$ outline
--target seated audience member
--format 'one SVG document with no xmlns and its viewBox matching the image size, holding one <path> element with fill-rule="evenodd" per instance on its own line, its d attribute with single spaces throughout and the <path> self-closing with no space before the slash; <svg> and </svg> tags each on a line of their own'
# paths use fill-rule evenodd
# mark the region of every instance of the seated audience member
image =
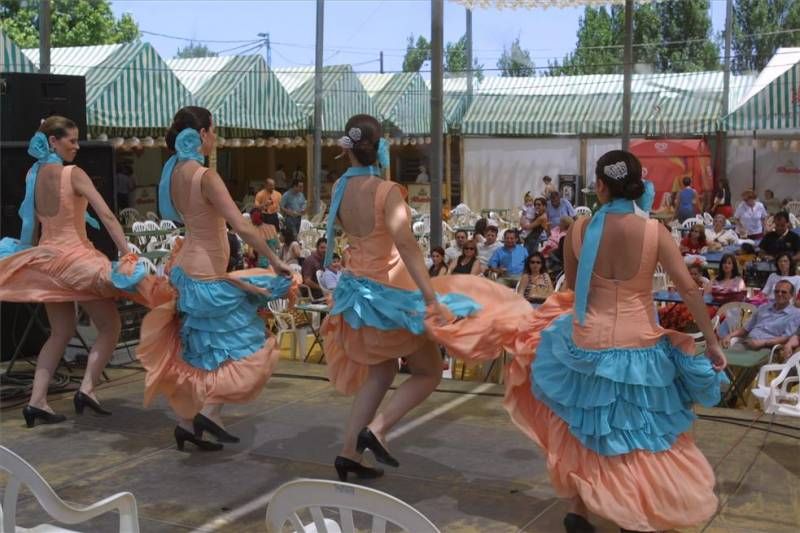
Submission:
<svg viewBox="0 0 800 533">
<path fill-rule="evenodd" d="M 484 269 L 488 266 L 488 262 L 495 251 L 504 245 L 496 239 L 499 232 L 498 227 L 491 225 L 486 228 L 484 235 L 485 238 L 483 242 L 478 244 L 478 258 L 481 264 Z"/>
<path fill-rule="evenodd" d="M 520 218 L 520 236 L 529 254 L 537 251 L 543 232 L 545 235 L 549 228 L 549 224 L 546 209 L 547 201 L 543 198 L 539 198 L 533 199 L 529 191 L 525 196 Z"/>
<path fill-rule="evenodd" d="M 761 292 L 771 301 L 774 297 L 774 288 L 778 281 L 783 280 L 789 281 L 794 286 L 796 296 L 800 290 L 800 276 L 797 275 L 796 266 L 793 256 L 787 252 L 781 252 L 776 256 L 775 261 L 776 271 L 770 274 Z"/>
<path fill-rule="evenodd" d="M 546 209 L 548 220 L 550 227 L 554 227 L 559 224 L 561 217 L 566 216 L 574 218 L 576 214 L 575 210 L 567 198 L 561 198 L 561 197 L 558 191 L 551 191 L 549 195 L 549 200 Z"/>
<path fill-rule="evenodd" d="M 316 272 L 323 269 L 323 263 L 327 248 L 327 239 L 323 237 L 317 240 L 315 251 L 304 259 L 301 272 L 303 283 L 311 289 L 311 293 L 312 298 L 317 299 L 322 298 L 323 294 L 320 287 L 317 282 Z"/>
<path fill-rule="evenodd" d="M 485 218 L 479 218 L 475 223 L 473 234 L 473 238 L 479 246 L 481 244 L 485 241 L 485 234 L 489 224 L 488 220 Z"/>
<path fill-rule="evenodd" d="M 773 190 L 767 189 L 764 192 L 764 199 L 763 203 L 769 215 L 774 215 L 781 211 L 782 207 L 782 203 L 780 199 L 775 198 Z"/>
<path fill-rule="evenodd" d="M 333 291 L 338 284 L 341 274 L 342 264 L 340 256 L 337 254 L 333 254 L 331 264 L 325 268 L 320 280 L 322 288 L 329 291 Z"/>
<path fill-rule="evenodd" d="M 462 255 L 450 263 L 448 270 L 448 274 L 467 274 L 480 275 L 482 268 L 477 256 L 477 246 L 474 240 L 467 240 L 462 247 Z"/>
<path fill-rule="evenodd" d="M 302 255 L 302 249 L 300 244 L 297 240 L 295 232 L 292 226 L 286 224 L 281 231 L 281 237 L 282 243 L 280 251 L 280 258 L 289 265 L 293 265 L 300 266 Z"/>
<path fill-rule="evenodd" d="M 736 221 L 739 234 L 744 238 L 754 240 L 758 240 L 762 238 L 764 234 L 764 225 L 768 215 L 766 209 L 761 202 L 758 201 L 755 192 L 751 190 L 745 190 L 742 194 L 742 202 L 738 205 L 734 214 L 734 220 Z"/>
<path fill-rule="evenodd" d="M 790 230 L 789 217 L 788 212 L 782 211 L 776 214 L 773 218 L 774 224 L 774 230 L 767 233 L 760 242 L 759 246 L 762 256 L 775 256 L 781 252 L 786 252 L 791 253 L 793 257 L 797 258 L 800 247 L 800 236 Z"/>
<path fill-rule="evenodd" d="M 723 347 L 729 347 L 732 339 L 736 337 L 744 337 L 744 344 L 748 349 L 756 350 L 786 343 L 800 326 L 800 309 L 790 304 L 795 293 L 793 284 L 785 280 L 781 280 L 776 285 L 774 292 L 775 297 L 774 302 L 768 302 L 759 307 L 746 327 L 736 329 L 728 334 L 721 340 Z"/>
<path fill-rule="evenodd" d="M 704 253 L 707 251 L 707 247 L 705 231 L 705 227 L 701 224 L 695 224 L 692 228 L 687 236 L 683 238 L 680 247 L 681 253 L 684 255 L 696 255 Z"/>
<path fill-rule="evenodd" d="M 445 251 L 440 247 L 434 247 L 431 252 L 431 257 L 432 263 L 429 269 L 429 276 L 434 277 L 447 274 L 448 270 L 445 260 Z"/>
<path fill-rule="evenodd" d="M 554 290 L 551 280 L 546 268 L 544 256 L 539 252 L 535 252 L 526 259 L 524 271 L 517 286 L 517 293 L 521 295 L 525 298 L 532 304 L 541 304 Z"/>
<path fill-rule="evenodd" d="M 704 265 L 699 262 L 696 262 L 686 265 L 692 278 L 697 285 L 702 290 L 704 294 L 710 294 L 711 290 L 711 282 L 706 275 Z"/>
<path fill-rule="evenodd" d="M 518 243 L 519 237 L 518 229 L 507 229 L 504 234 L 503 241 L 503 246 L 497 249 L 493 254 L 489 261 L 488 266 L 490 271 L 495 273 L 499 276 L 520 275 L 523 271 L 527 254 L 526 248 Z"/>
<path fill-rule="evenodd" d="M 455 239 L 451 246 L 450 246 L 445 250 L 448 266 L 462 255 L 462 248 L 464 244 L 468 239 L 468 235 L 466 231 L 462 230 L 455 231 Z"/>
<path fill-rule="evenodd" d="M 229 272 L 242 268 L 243 256 L 241 244 L 236 234 L 231 231 L 230 227 L 228 227 L 227 236 L 230 251 L 228 263 L 226 271 Z"/>
<path fill-rule="evenodd" d="M 792 356 L 796 352 L 800 349 L 800 329 L 795 332 L 783 346 L 780 352 L 781 359 L 783 363 Z"/>
<path fill-rule="evenodd" d="M 711 292 L 723 296 L 731 294 L 744 292 L 746 288 L 744 280 L 740 275 L 738 263 L 733 254 L 724 254 L 720 261 L 720 267 L 711 285 Z"/>
<path fill-rule="evenodd" d="M 725 247 L 737 244 L 739 237 L 732 229 L 726 228 L 727 220 L 721 213 L 714 216 L 712 228 L 705 229 L 706 242 L 710 251 L 719 251 Z"/>
</svg>

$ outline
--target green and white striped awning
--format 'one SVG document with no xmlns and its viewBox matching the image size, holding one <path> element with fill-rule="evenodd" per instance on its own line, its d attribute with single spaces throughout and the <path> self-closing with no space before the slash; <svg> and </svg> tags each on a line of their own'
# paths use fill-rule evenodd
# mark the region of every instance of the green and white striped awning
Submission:
<svg viewBox="0 0 800 533">
<path fill-rule="evenodd" d="M 380 120 L 384 118 L 378 111 L 375 105 L 350 65 L 336 65 L 323 67 L 322 84 L 322 134 L 328 136 L 337 136 L 341 134 L 348 119 L 353 115 L 363 113 L 374 116 Z M 275 70 L 275 74 L 306 117 L 307 129 L 313 129 L 314 101 L 314 67 L 298 67 Z"/>
<path fill-rule="evenodd" d="M 32 73 L 37 72 L 35 65 L 27 58 L 20 47 L 7 36 L 4 32 L 0 31 L 0 72 L 9 72 Z"/>
<path fill-rule="evenodd" d="M 192 94 L 195 104 L 209 108 L 223 136 L 232 137 L 259 135 L 293 135 L 306 131 L 306 119 L 277 78 L 268 68 L 262 56 L 258 55 L 236 56 L 168 60 L 167 64 Z"/>
<path fill-rule="evenodd" d="M 163 135 L 169 126 L 176 111 L 181 107 L 191 103 L 191 95 L 169 68 L 150 44 L 136 43 L 79 47 L 55 48 L 51 49 L 51 71 L 55 74 L 82 76 L 86 77 L 87 119 L 90 133 L 94 136 L 101 134 L 128 136 Z M 27 49 L 23 52 L 34 64 L 38 64 L 39 49 Z"/>
<path fill-rule="evenodd" d="M 468 106 L 467 95 L 467 81 L 466 77 L 456 77 L 452 78 L 443 78 L 443 118 L 446 126 L 449 131 L 459 131 Z M 474 79 L 473 94 L 477 91 L 478 81 Z M 426 78 L 425 83 L 430 91 L 430 80 Z"/>
<path fill-rule="evenodd" d="M 506 78 L 502 77 L 486 78 L 481 82 L 463 121 L 463 133 L 467 135 L 512 135 L 527 136 L 550 135 L 620 135 L 622 130 L 623 75 L 587 75 L 577 76 Z M 723 76 L 722 72 L 699 72 L 639 75 L 633 75 L 631 95 L 631 133 L 635 135 L 690 135 L 716 132 L 722 108 Z M 732 77 L 732 92 L 736 92 L 739 86 L 751 82 L 748 77 Z"/>
<path fill-rule="evenodd" d="M 359 74 L 358 77 L 380 113 L 388 123 L 402 135 L 424 135 L 429 134 L 431 121 L 430 104 L 430 91 L 418 72 L 405 72 L 392 74 Z"/>
<path fill-rule="evenodd" d="M 779 48 L 758 77 L 748 93 L 722 122 L 728 130 L 737 131 L 800 129 L 800 48 Z"/>
</svg>

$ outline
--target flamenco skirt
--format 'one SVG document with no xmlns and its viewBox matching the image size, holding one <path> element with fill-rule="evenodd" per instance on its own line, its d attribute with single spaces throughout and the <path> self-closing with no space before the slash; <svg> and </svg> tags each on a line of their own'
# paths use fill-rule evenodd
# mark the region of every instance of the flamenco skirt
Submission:
<svg viewBox="0 0 800 533">
<path fill-rule="evenodd" d="M 481 277 L 466 275 L 455 275 L 430 279 L 440 301 L 453 315 L 446 325 L 437 325 L 426 316 L 426 308 L 420 292 L 391 287 L 365 277 L 357 277 L 347 272 L 342 275 L 333 296 L 333 307 L 320 328 L 324 341 L 329 379 L 338 391 L 347 395 L 356 393 L 366 378 L 369 366 L 415 353 L 426 343 L 434 342 L 445 347 L 450 355 L 469 361 L 484 361 L 496 358 L 505 350 L 514 353 L 517 346 L 524 347 L 518 340 L 523 337 L 533 312 L 528 302 L 506 287 Z"/>
<path fill-rule="evenodd" d="M 681 333 L 667 331 L 658 343 L 650 347 L 591 350 L 581 349 L 572 340 L 572 309 L 575 294 L 562 292 L 553 295 L 540 307 L 529 326 L 528 348 L 508 366 L 504 405 L 514 422 L 544 451 L 552 484 L 559 496 L 566 498 L 580 497 L 591 511 L 629 530 L 662 530 L 699 524 L 712 516 L 717 507 L 712 469 L 688 432 L 695 418 L 690 406 L 695 403 L 712 406 L 718 403 L 725 374 L 715 372 L 706 357 L 688 355 L 675 347 L 685 343 Z"/>
<path fill-rule="evenodd" d="M 147 406 L 158 393 L 163 394 L 179 417 L 192 418 L 205 404 L 246 403 L 257 396 L 273 372 L 279 354 L 274 338 L 267 338 L 265 326 L 256 311 L 270 300 L 293 296 L 295 288 L 292 280 L 261 269 L 238 271 L 212 279 L 194 279 L 178 267 L 172 267 L 168 281 L 154 282 L 150 288 L 138 287 L 152 309 L 143 320 L 137 356 L 146 370 L 144 402 Z"/>
</svg>

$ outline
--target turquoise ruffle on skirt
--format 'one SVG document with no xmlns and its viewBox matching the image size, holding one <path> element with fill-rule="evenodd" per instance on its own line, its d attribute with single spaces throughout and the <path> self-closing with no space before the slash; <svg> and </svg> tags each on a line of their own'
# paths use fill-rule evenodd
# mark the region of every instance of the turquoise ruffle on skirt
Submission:
<svg viewBox="0 0 800 533">
<path fill-rule="evenodd" d="M 22 243 L 17 239 L 7 237 L 0 239 L 0 260 L 6 257 L 27 249 L 31 248 L 31 246 Z"/>
<path fill-rule="evenodd" d="M 696 417 L 690 407 L 695 403 L 713 407 L 720 401 L 720 386 L 728 381 L 723 372 L 715 372 L 706 356 L 689 356 L 673 346 L 666 336 L 651 347 L 587 350 L 577 347 L 572 340 L 572 313 L 558 318 L 544 331 L 531 369 L 533 394 L 569 425 L 571 432 L 584 446 L 606 456 L 625 454 L 634 450 L 663 451 L 669 449 L 680 434 L 687 431 Z"/>
<path fill-rule="evenodd" d="M 170 271 L 170 282 L 178 292 L 177 308 L 181 322 L 180 334 L 185 362 L 197 368 L 214 370 L 227 361 L 241 359 L 262 348 L 266 340 L 266 331 L 263 321 L 257 316 L 257 310 L 271 300 L 285 297 L 291 285 L 291 280 L 285 277 L 268 275 L 240 278 L 244 282 L 270 291 L 269 296 L 250 293 L 225 280 L 199 281 L 189 276 L 178 266 Z"/>
<path fill-rule="evenodd" d="M 358 277 L 346 272 L 341 276 L 333 295 L 334 305 L 331 311 L 333 315 L 342 315 L 351 328 L 356 329 L 366 326 L 382 330 L 405 329 L 417 335 L 424 333 L 424 322 L 426 307 L 421 292 L 400 289 L 387 286 L 365 277 Z M 479 311 L 482 306 L 468 296 L 456 293 L 449 293 L 444 295 L 437 295 L 438 301 L 449 309 L 452 314 L 459 318 L 469 316 Z"/>
</svg>

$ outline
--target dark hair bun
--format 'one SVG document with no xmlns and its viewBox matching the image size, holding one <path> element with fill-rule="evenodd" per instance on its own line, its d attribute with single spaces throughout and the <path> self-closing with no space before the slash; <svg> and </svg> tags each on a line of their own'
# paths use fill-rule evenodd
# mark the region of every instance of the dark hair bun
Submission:
<svg viewBox="0 0 800 533">
<path fill-rule="evenodd" d="M 633 180 L 626 182 L 623 188 L 623 197 L 630 200 L 636 200 L 644 194 L 644 183 L 640 178 L 637 182 Z"/>
<path fill-rule="evenodd" d="M 380 122 L 375 118 L 366 114 L 355 115 L 348 120 L 345 128 L 345 132 L 350 132 L 352 128 L 356 128 L 361 131 L 361 136 L 359 140 L 354 142 L 353 148 L 351 150 L 353 154 L 360 163 L 365 166 L 373 165 L 377 160 L 378 143 L 382 135 L 382 130 Z"/>
</svg>

